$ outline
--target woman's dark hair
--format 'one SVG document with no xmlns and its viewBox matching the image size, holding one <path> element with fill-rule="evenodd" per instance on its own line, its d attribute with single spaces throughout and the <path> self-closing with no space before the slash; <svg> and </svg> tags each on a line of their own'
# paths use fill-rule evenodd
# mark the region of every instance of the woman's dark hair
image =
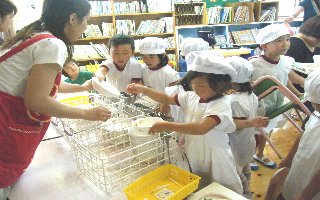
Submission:
<svg viewBox="0 0 320 200">
<path fill-rule="evenodd" d="M 79 21 L 83 21 L 84 17 L 88 15 L 90 12 L 91 7 L 87 0 L 45 0 L 43 4 L 42 14 L 40 19 L 26 26 L 14 37 L 6 41 L 3 47 L 3 49 L 10 47 L 19 41 L 24 41 L 31 37 L 33 34 L 44 31 L 49 31 L 55 36 L 60 39 L 66 44 L 68 52 L 69 58 L 72 58 L 73 51 L 73 47 L 71 43 L 68 39 L 64 32 L 65 25 L 69 22 L 70 14 L 76 14 L 79 20 Z"/>
<path fill-rule="evenodd" d="M 189 73 L 189 71 L 186 75 L 177 82 L 177 85 L 181 85 L 184 89 L 186 91 L 192 91 L 192 88 L 190 87 L 188 75 Z"/>
<path fill-rule="evenodd" d="M 110 38 L 110 39 L 107 46 L 109 49 L 109 51 L 112 46 L 116 47 L 120 45 L 124 45 L 128 44 L 131 45 L 131 48 L 133 52 L 135 49 L 134 41 L 130 36 L 122 34 L 117 34 Z"/>
<path fill-rule="evenodd" d="M 313 37 L 318 39 L 319 41 L 320 39 L 320 16 L 318 15 L 319 16 L 315 16 L 309 19 L 300 26 L 299 32 L 307 36 Z"/>
<path fill-rule="evenodd" d="M 9 0 L 1 0 L 0 3 L 0 17 L 1 19 L 5 17 L 5 16 L 13 13 L 15 15 L 17 12 L 17 7 Z"/>
<path fill-rule="evenodd" d="M 201 77 L 205 77 L 208 81 L 210 86 L 216 93 L 215 99 L 218 98 L 222 97 L 227 90 L 231 89 L 231 78 L 229 75 L 219 74 L 205 73 L 193 71 L 189 71 L 186 76 L 188 77 L 188 81 L 191 86 L 191 82 L 194 78 Z"/>
<path fill-rule="evenodd" d="M 244 83 L 236 83 L 238 84 L 240 88 L 237 92 L 245 93 L 246 91 L 248 94 L 252 94 L 253 88 L 252 90 L 252 86 L 250 82 L 246 82 Z"/>
<path fill-rule="evenodd" d="M 169 61 L 169 57 L 164 53 L 162 54 L 157 54 L 157 55 L 160 60 L 160 62 L 158 66 L 159 66 L 163 67 L 167 65 Z"/>
</svg>

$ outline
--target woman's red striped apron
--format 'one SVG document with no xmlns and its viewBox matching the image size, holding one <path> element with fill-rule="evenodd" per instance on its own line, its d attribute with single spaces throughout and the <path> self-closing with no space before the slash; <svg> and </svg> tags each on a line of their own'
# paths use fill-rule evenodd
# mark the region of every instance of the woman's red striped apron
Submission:
<svg viewBox="0 0 320 200">
<path fill-rule="evenodd" d="M 48 128 L 50 121 L 50 116 L 48 116 L 33 112 L 29 110 L 25 107 L 23 98 L 10 95 L 0 91 L 0 188 L 9 186 L 16 182 L 17 180 L 29 165 L 39 144 Z M 40 34 L 22 43 L 2 56 L 0 58 L 0 63 L 26 48 L 27 47 L 43 39 L 50 38 L 54 38 L 54 36 L 50 34 Z M 60 83 L 61 77 L 61 73 L 59 73 L 56 78 L 50 96 L 54 96 Z"/>
</svg>

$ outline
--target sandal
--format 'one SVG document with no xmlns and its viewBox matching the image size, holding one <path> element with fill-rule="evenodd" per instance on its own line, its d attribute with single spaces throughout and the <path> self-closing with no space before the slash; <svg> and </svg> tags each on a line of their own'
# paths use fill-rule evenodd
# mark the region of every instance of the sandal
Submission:
<svg viewBox="0 0 320 200">
<path fill-rule="evenodd" d="M 259 169 L 259 168 L 258 164 L 254 161 L 256 160 L 252 160 L 250 163 L 250 167 L 252 171 L 255 171 Z"/>
<path fill-rule="evenodd" d="M 278 166 L 277 165 L 274 161 L 272 161 L 269 159 L 263 156 L 260 158 L 256 155 L 255 156 L 254 154 L 253 159 L 259 162 L 266 167 L 273 169 L 274 169 Z"/>
</svg>

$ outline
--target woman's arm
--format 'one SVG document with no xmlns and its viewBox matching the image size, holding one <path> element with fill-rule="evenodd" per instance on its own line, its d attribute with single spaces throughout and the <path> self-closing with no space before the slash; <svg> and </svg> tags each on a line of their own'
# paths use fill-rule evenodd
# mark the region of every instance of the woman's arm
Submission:
<svg viewBox="0 0 320 200">
<path fill-rule="evenodd" d="M 304 86 L 305 78 L 296 73 L 295 71 L 291 70 L 288 75 L 289 80 L 293 83 L 295 84 L 299 84 L 302 88 Z"/>
<path fill-rule="evenodd" d="M 59 88 L 58 92 L 61 93 L 69 93 L 78 92 L 89 91 L 93 89 L 92 82 L 93 81 L 89 80 L 87 81 L 83 84 L 82 85 L 66 83 L 67 82 L 61 82 Z"/>
<path fill-rule="evenodd" d="M 58 64 L 43 64 L 41 65 L 34 65 L 32 68 L 29 78 L 28 78 L 24 95 L 24 102 L 27 108 L 35 112 L 48 115 L 50 116 L 66 118 L 76 118 L 90 120 L 102 120 L 104 121 L 110 118 L 111 112 L 105 108 L 99 107 L 88 109 L 82 109 L 65 105 L 59 102 L 49 95 L 53 86 L 56 75 L 59 73 L 60 69 Z"/>
<path fill-rule="evenodd" d="M 298 6 L 295 10 L 293 14 L 285 19 L 284 21 L 287 23 L 291 22 L 292 21 L 302 12 L 304 12 L 304 7 L 300 6 Z"/>
<path fill-rule="evenodd" d="M 302 192 L 296 200 L 305 200 L 314 199 L 312 198 L 320 192 L 320 170 L 318 170 L 316 174 L 315 174 L 307 185 L 303 190 Z"/>
<path fill-rule="evenodd" d="M 301 97 L 299 96 L 304 95 L 298 91 L 294 86 L 290 80 L 288 80 L 287 84 L 287 88 L 298 97 Z"/>
<path fill-rule="evenodd" d="M 127 92 L 131 94 L 137 94 L 141 93 L 160 103 L 165 104 L 176 105 L 176 100 L 175 102 L 174 96 L 169 96 L 164 93 L 160 92 L 139 84 L 136 84 L 132 83 L 127 86 Z"/>
<path fill-rule="evenodd" d="M 195 135 L 203 135 L 207 133 L 212 129 L 218 124 L 216 120 L 214 118 L 210 117 L 204 117 L 200 122 L 186 123 L 163 122 L 158 122 L 156 123 L 150 128 L 149 133 L 152 134 L 165 131 L 174 131 L 186 134 Z"/>
</svg>

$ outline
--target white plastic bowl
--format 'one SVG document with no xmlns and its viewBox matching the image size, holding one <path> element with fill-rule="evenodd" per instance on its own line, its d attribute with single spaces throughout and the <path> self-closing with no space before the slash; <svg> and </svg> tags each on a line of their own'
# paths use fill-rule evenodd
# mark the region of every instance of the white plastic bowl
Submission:
<svg viewBox="0 0 320 200">
<path fill-rule="evenodd" d="M 119 90 L 112 85 L 111 84 L 110 82 L 106 81 L 98 81 L 100 80 L 96 77 L 93 77 L 92 80 L 93 88 L 98 92 L 103 95 L 107 97 L 118 97 L 120 94 Z"/>
</svg>

